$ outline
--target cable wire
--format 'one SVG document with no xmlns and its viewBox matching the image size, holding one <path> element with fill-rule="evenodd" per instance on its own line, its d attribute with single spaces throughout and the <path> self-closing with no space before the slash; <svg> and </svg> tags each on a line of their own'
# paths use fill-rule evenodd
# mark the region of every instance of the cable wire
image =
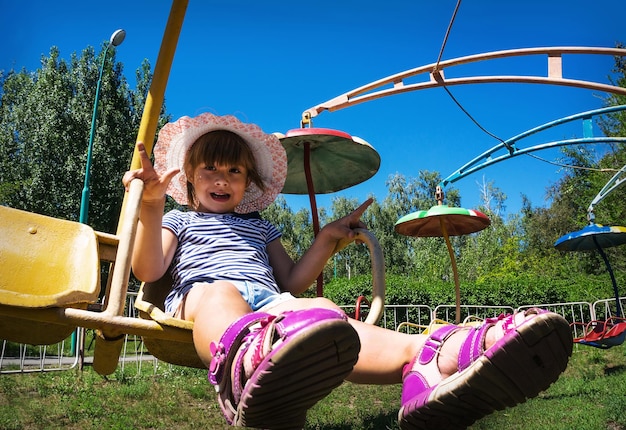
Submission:
<svg viewBox="0 0 626 430">
<path fill-rule="evenodd" d="M 489 131 L 480 124 L 461 104 L 454 96 L 445 84 L 445 80 L 441 79 L 441 85 L 451 99 L 459 108 L 481 131 L 505 145 L 511 155 L 515 150 L 512 146 L 501 138 Z M 433 69 L 433 74 L 438 75 L 440 62 L 454 22 L 461 4 L 461 0 L 457 0 L 457 2 L 443 40 L 436 63 Z M 594 168 L 581 166 L 569 165 L 547 160 L 533 154 L 524 154 L 541 161 L 561 167 L 567 168 L 601 172 L 617 172 L 618 170 L 614 169 Z"/>
</svg>

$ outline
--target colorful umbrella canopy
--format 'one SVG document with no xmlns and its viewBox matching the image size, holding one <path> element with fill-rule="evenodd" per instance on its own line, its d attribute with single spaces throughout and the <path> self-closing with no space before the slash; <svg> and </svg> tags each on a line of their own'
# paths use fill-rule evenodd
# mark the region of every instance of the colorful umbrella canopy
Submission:
<svg viewBox="0 0 626 430">
<path fill-rule="evenodd" d="M 301 128 L 288 131 L 283 137 L 279 137 L 287 153 L 288 163 L 288 171 L 286 181 L 282 192 L 286 194 L 308 194 L 312 191 L 316 194 L 324 194 L 339 191 L 360 183 L 372 177 L 379 169 L 381 160 L 379 155 L 373 147 L 362 139 L 337 130 L 321 128 Z M 307 183 L 307 174 L 311 174 L 312 184 Z"/>
<path fill-rule="evenodd" d="M 409 214 L 399 219 L 395 225 L 395 231 L 406 236 L 421 237 L 440 237 L 445 236 L 445 233 L 450 236 L 458 236 L 473 233 L 482 230 L 490 225 L 490 220 L 485 214 L 479 211 L 464 208 L 450 207 L 446 205 L 437 205 L 432 207 L 428 211 L 422 210 Z"/>
<path fill-rule="evenodd" d="M 395 231 L 404 235 L 416 237 L 444 237 L 451 261 L 454 277 L 456 301 L 456 324 L 460 323 L 460 286 L 456 261 L 449 237 L 473 233 L 482 230 L 490 225 L 490 220 L 484 213 L 474 210 L 452 207 L 440 204 L 432 207 L 427 211 L 418 211 L 407 215 L 399 219 L 395 225 Z M 438 188 L 439 199 L 444 199 Z"/>
<path fill-rule="evenodd" d="M 589 224 L 582 229 L 565 235 L 559 238 L 554 245 L 558 250 L 565 251 L 580 251 L 595 250 L 599 248 L 606 248 L 626 244 L 626 227 L 618 226 L 606 226 L 599 224 Z"/>
</svg>

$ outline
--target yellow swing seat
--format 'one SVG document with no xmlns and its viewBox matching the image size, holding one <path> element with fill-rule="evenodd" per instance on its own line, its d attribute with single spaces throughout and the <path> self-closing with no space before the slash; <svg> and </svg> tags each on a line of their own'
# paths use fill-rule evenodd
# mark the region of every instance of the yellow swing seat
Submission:
<svg viewBox="0 0 626 430">
<path fill-rule="evenodd" d="M 160 280 L 150 283 L 142 283 L 139 293 L 135 302 L 135 308 L 139 310 L 139 317 L 157 322 L 163 329 L 175 334 L 176 339 L 170 339 L 166 340 L 158 337 L 148 336 L 143 336 L 143 341 L 149 352 L 158 359 L 171 364 L 197 368 L 206 368 L 205 364 L 201 361 L 194 346 L 192 336 L 193 322 L 169 316 L 164 311 L 164 300 L 174 284 L 168 271 Z"/>
<path fill-rule="evenodd" d="M 166 339 L 178 338 L 154 322 L 124 316 L 130 269 L 130 261 L 135 236 L 143 185 L 139 179 L 130 184 L 120 218 L 119 234 L 96 232 L 86 225 L 5 207 L 0 207 L 0 306 L 0 338 L 19 343 L 39 345 L 50 345 L 64 340 L 78 327 L 93 329 L 96 336 L 93 365 L 97 373 L 107 375 L 115 371 L 126 334 L 161 336 Z M 100 263 L 109 263 L 110 270 L 106 287 L 100 284 Z M 102 290 L 103 303 L 97 302 Z"/>
<path fill-rule="evenodd" d="M 98 236 L 92 228 L 84 224 L 54 218 L 7 207 L 0 206 L 0 300 L 0 309 L 24 309 L 30 312 L 45 308 L 58 307 L 86 309 L 89 304 L 97 301 L 100 288 L 100 264 L 98 248 Z M 68 337 L 76 327 L 52 319 L 44 324 L 14 315 L 8 315 L 3 312 L 0 318 L 0 338 L 14 342 L 43 345 L 56 343 Z"/>
</svg>

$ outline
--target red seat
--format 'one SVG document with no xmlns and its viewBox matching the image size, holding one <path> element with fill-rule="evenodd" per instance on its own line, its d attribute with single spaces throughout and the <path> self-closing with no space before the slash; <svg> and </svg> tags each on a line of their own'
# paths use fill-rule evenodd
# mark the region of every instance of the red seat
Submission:
<svg viewBox="0 0 626 430">
<path fill-rule="evenodd" d="M 598 348 L 605 349 L 620 345 L 626 340 L 626 318 L 612 317 L 605 321 L 593 321 L 587 324 L 584 336 L 574 339 L 574 342 Z"/>
</svg>

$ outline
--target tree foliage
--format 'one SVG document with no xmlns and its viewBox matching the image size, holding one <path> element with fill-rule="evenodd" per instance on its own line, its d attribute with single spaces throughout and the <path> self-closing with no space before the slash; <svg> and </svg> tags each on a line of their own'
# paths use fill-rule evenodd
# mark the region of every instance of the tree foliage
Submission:
<svg viewBox="0 0 626 430">
<path fill-rule="evenodd" d="M 57 48 L 52 46 L 49 56 L 42 56 L 41 68 L 33 72 L 12 70 L 0 76 L 2 88 L 0 106 L 0 204 L 70 220 L 78 220 L 85 174 L 92 115 L 103 51 L 96 57 L 92 47 L 85 48 L 80 56 L 73 53 L 69 62 L 61 58 Z M 90 182 L 90 200 L 89 223 L 98 230 L 111 232 L 115 231 L 123 194 L 120 177 L 128 168 L 151 78 L 150 67 L 146 60 L 137 74 L 137 88 L 132 91 L 124 77 L 122 64 L 115 61 L 115 53 L 110 48 L 104 64 L 94 139 Z"/>
</svg>

